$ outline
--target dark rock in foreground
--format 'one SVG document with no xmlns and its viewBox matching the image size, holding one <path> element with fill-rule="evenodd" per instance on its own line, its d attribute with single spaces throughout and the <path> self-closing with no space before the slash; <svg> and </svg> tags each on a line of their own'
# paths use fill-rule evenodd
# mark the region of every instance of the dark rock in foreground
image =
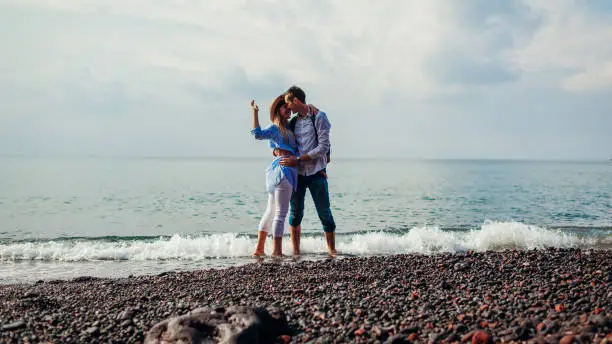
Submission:
<svg viewBox="0 0 612 344">
<path fill-rule="evenodd" d="M 274 343 L 277 338 L 283 335 L 289 335 L 294 332 L 289 328 L 281 311 L 277 309 L 254 309 L 242 306 L 236 306 L 229 309 L 219 308 L 215 309 L 207 307 L 197 309 L 185 315 L 163 321 L 155 325 L 148 333 L 145 339 L 144 344 L 201 343 L 242 344 Z"/>
<path fill-rule="evenodd" d="M 170 319 L 204 307 L 216 309 L 215 315 L 199 322 L 220 321 L 230 327 L 229 333 L 236 334 L 249 326 L 232 324 L 232 314 L 243 314 L 242 319 L 254 320 L 252 310 L 259 307 L 275 307 L 286 314 L 275 319 L 285 321 L 299 332 L 292 336 L 280 335 L 283 322 L 278 325 L 279 333 L 269 333 L 264 340 L 298 343 L 311 342 L 391 343 L 514 342 L 541 343 L 612 343 L 612 251 L 546 250 L 424 255 L 403 255 L 379 257 L 338 259 L 331 261 L 251 264 L 234 268 L 174 273 L 118 279 L 81 278 L 70 281 L 51 281 L 27 285 L 0 285 L 0 342 L 144 343 L 146 334 L 152 331 L 147 341 L 169 335 Z M 190 317 L 191 324 L 180 328 L 194 334 L 199 320 Z"/>
</svg>

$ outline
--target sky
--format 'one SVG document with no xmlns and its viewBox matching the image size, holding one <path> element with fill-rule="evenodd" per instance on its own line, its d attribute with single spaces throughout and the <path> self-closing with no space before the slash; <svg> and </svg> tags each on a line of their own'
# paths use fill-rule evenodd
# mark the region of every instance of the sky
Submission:
<svg viewBox="0 0 612 344">
<path fill-rule="evenodd" d="M 214 0 L 200 1 L 178 0 L 0 0 L 0 155 L 51 156 L 270 157 L 269 146 L 252 138 L 249 102 L 254 98 L 261 108 L 261 123 L 269 125 L 268 108 L 273 98 L 295 84 L 305 89 L 308 101 L 326 112 L 331 123 L 332 156 L 336 158 L 570 159 L 611 159 L 612 151 L 612 1 L 608 0 L 359 0 Z"/>
</svg>

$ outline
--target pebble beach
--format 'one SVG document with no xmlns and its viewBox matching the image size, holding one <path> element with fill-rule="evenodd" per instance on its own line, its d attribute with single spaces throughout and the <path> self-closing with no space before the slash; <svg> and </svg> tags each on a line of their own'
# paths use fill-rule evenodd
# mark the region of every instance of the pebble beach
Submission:
<svg viewBox="0 0 612 344">
<path fill-rule="evenodd" d="M 543 249 L 454 253 L 427 255 L 415 254 L 334 259 L 321 261 L 266 260 L 229 268 L 165 273 L 116 279 L 104 279 L 84 276 L 70 280 L 42 280 L 32 284 L 0 285 L 0 343 L 143 343 L 148 332 L 156 323 L 201 307 L 247 306 L 252 307 L 278 307 L 293 330 L 292 334 L 276 338 L 275 343 L 445 343 L 463 342 L 478 343 L 503 342 L 552 343 L 612 343 L 612 250 Z"/>
</svg>

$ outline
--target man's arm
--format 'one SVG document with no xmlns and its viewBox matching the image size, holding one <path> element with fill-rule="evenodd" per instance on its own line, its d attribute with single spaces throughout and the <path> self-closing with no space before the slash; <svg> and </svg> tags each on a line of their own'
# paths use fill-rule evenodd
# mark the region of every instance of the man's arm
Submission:
<svg viewBox="0 0 612 344">
<path fill-rule="evenodd" d="M 331 125 L 325 113 L 321 111 L 319 111 L 315 120 L 315 130 L 317 130 L 318 142 L 317 146 L 315 148 L 299 157 L 299 161 L 307 161 L 314 160 L 326 155 L 330 148 L 329 134 L 331 127 Z M 293 156 L 287 156 L 280 159 L 280 164 L 284 166 L 297 166 L 298 162 L 297 158 Z"/>
<path fill-rule="evenodd" d="M 326 155 L 330 148 L 330 140 L 329 136 L 331 125 L 325 113 L 320 110 L 315 119 L 315 130 L 317 131 L 318 143 L 316 147 L 307 153 L 310 158 L 310 160 L 314 160 Z"/>
</svg>

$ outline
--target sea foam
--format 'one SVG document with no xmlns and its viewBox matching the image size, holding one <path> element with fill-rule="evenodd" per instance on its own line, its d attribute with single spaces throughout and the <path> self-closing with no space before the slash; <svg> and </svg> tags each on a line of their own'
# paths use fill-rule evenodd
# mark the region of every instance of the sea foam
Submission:
<svg viewBox="0 0 612 344">
<path fill-rule="evenodd" d="M 456 231 L 444 230 L 434 226 L 414 227 L 404 233 L 393 233 L 382 231 L 345 234 L 337 233 L 337 248 L 340 254 L 361 256 L 412 253 L 430 254 L 440 252 L 453 252 L 513 249 L 556 248 L 587 248 L 599 246 L 601 239 L 590 237 L 583 237 L 557 229 L 551 229 L 514 222 L 487 222 L 473 230 Z M 62 261 L 66 262 L 97 261 L 198 260 L 249 257 L 254 249 L 257 240 L 252 236 L 234 233 L 196 236 L 176 235 L 168 237 L 141 239 L 84 239 L 17 242 L 0 245 L 0 261 Z M 303 255 L 316 255 L 327 253 L 323 235 L 304 235 L 301 241 Z M 285 252 L 290 253 L 291 245 L 288 235 L 283 242 Z M 267 239 L 266 252 L 271 252 L 272 239 Z"/>
</svg>

